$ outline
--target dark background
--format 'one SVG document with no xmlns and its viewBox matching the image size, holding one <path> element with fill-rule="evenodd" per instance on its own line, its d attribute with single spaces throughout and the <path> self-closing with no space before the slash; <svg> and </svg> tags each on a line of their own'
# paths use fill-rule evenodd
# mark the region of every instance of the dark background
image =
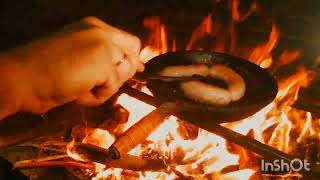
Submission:
<svg viewBox="0 0 320 180">
<path fill-rule="evenodd" d="M 110 0 L 23 0 L 19 1 L 5 0 L 0 1 L 0 50 L 12 47 L 38 37 L 46 33 L 57 29 L 64 25 L 80 19 L 86 16 L 97 16 L 111 24 L 135 34 L 142 38 L 145 34 L 142 27 L 142 21 L 144 17 L 154 15 L 160 16 L 162 22 L 167 25 L 168 31 L 178 37 L 183 45 L 194 29 L 209 12 L 213 12 L 213 17 L 224 24 L 229 23 L 231 14 L 229 8 L 231 0 L 224 0 L 217 4 L 217 0 Z M 280 27 L 282 38 L 290 41 L 285 44 L 286 47 L 299 48 L 304 50 L 311 57 L 316 55 L 320 49 L 320 1 L 316 0 L 257 0 L 259 7 L 259 13 L 251 17 L 253 25 L 245 23 L 242 24 L 244 31 L 242 38 L 246 41 L 268 33 L 270 29 L 264 27 L 267 21 L 273 21 Z M 261 28 L 264 32 L 256 33 L 248 33 L 247 29 L 251 26 Z M 252 0 L 241 0 L 241 8 L 244 12 Z"/>
</svg>

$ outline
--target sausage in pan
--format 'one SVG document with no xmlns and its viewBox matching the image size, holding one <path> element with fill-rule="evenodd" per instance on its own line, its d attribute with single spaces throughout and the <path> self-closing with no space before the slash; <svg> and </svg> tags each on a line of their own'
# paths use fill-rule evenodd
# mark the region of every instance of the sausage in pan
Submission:
<svg viewBox="0 0 320 180">
<path fill-rule="evenodd" d="M 227 105 L 232 101 L 236 101 L 240 99 L 244 95 L 245 91 L 245 83 L 242 77 L 229 67 L 223 65 L 214 65 L 209 68 L 207 66 L 203 65 L 176 66 L 170 66 L 166 68 L 159 73 L 162 76 L 166 76 L 177 77 L 198 75 L 221 79 L 228 84 L 228 88 L 226 89 L 210 84 L 200 81 L 195 80 L 189 81 L 181 82 L 180 86 L 183 92 L 188 98 L 202 103 L 218 105 Z"/>
</svg>

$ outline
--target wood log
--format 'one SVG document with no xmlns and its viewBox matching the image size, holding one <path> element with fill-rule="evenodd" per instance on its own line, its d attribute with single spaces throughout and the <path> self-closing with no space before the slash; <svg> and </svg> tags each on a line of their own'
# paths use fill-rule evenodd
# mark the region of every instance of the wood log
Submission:
<svg viewBox="0 0 320 180">
<path fill-rule="evenodd" d="M 53 109 L 41 116 L 27 113 L 19 113 L 0 121 L 0 148 L 4 148 L 22 143 L 29 140 L 39 137 L 50 136 L 58 134 L 63 136 L 67 132 L 69 132 L 71 128 L 82 123 L 85 125 L 91 126 L 93 127 L 105 120 L 107 116 L 111 116 L 110 108 L 107 108 L 108 104 L 103 105 L 99 107 L 85 107 L 79 106 L 71 103 L 60 107 Z"/>
<path fill-rule="evenodd" d="M 267 159 L 273 160 L 276 159 L 283 160 L 287 162 L 291 162 L 295 157 L 260 142 L 256 140 L 231 130 L 218 124 L 213 124 L 207 127 L 199 127 L 220 136 L 227 140 L 243 147 L 253 152 L 262 156 Z M 160 104 L 160 101 L 153 97 L 132 88 L 131 89 L 127 87 L 125 92 L 131 96 L 150 104 L 150 105 L 157 106 Z M 315 177 L 320 176 L 320 166 L 316 164 L 311 166 L 311 171 L 301 171 L 305 177 Z M 187 118 L 183 120 L 194 122 L 192 119 L 188 120 Z M 173 114 L 174 116 L 174 111 Z"/>
<path fill-rule="evenodd" d="M 108 150 L 94 145 L 88 144 L 76 144 L 72 149 L 72 151 L 77 153 L 78 154 L 84 159 L 87 161 L 91 161 L 100 163 L 106 165 L 106 167 L 120 168 L 129 170 L 138 171 L 154 171 L 165 170 L 167 167 L 163 159 L 148 159 L 136 156 L 128 155 L 122 155 L 120 159 L 114 160 L 110 159 L 110 154 Z"/>
<path fill-rule="evenodd" d="M 95 169 L 95 164 L 91 163 L 86 163 L 74 161 L 69 160 L 71 161 L 47 161 L 33 162 L 29 162 L 16 164 L 14 165 L 14 169 L 25 169 L 36 168 L 53 167 L 61 166 L 66 167 L 71 167 L 84 169 L 88 169 L 94 171 Z"/>
</svg>

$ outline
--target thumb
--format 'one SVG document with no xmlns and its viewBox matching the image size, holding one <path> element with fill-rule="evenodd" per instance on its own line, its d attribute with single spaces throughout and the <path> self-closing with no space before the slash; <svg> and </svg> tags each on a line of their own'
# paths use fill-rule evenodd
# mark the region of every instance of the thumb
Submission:
<svg viewBox="0 0 320 180">
<path fill-rule="evenodd" d="M 79 97 L 76 101 L 77 104 L 89 106 L 95 106 L 99 105 L 103 103 L 108 99 L 115 93 L 117 92 L 121 84 L 119 84 L 119 80 L 117 80 L 117 76 L 115 72 L 114 75 L 110 75 L 108 79 L 108 80 L 101 84 L 94 87 L 88 92 L 84 93 L 81 95 Z"/>
</svg>

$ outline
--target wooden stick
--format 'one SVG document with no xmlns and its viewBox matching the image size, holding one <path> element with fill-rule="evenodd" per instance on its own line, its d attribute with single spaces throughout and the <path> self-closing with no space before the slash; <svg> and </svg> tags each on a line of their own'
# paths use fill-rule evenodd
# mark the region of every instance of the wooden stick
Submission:
<svg viewBox="0 0 320 180">
<path fill-rule="evenodd" d="M 84 169 L 88 169 L 94 171 L 95 169 L 95 164 L 91 163 L 85 163 L 74 161 L 41 161 L 39 162 L 32 162 L 18 163 L 14 165 L 13 169 L 23 169 L 36 168 L 53 167 L 60 166 L 67 167 L 71 167 Z"/>
<path fill-rule="evenodd" d="M 127 85 L 124 85 L 119 91 L 120 93 L 124 93 L 129 95 L 129 96 L 133 97 L 150 105 L 154 106 L 159 107 L 162 103 L 156 99 L 156 98 L 146 94 L 147 93 L 144 93 Z"/>
<path fill-rule="evenodd" d="M 272 147 L 262 143 L 256 140 L 238 133 L 220 125 L 216 124 L 210 127 L 206 128 L 208 130 L 214 133 L 219 136 L 220 136 L 229 141 L 239 145 L 251 151 L 264 157 L 264 158 L 273 159 L 282 159 L 290 162 L 290 161 L 294 159 L 294 157 L 293 157 L 288 154 L 278 150 Z"/>
<path fill-rule="evenodd" d="M 46 157 L 32 160 L 25 160 L 16 162 L 15 164 L 25 163 L 34 162 L 41 162 L 55 160 L 69 158 L 69 156 L 65 154 L 61 155 L 49 156 Z"/>
<path fill-rule="evenodd" d="M 45 146 L 41 144 L 34 144 L 30 143 L 26 143 L 24 144 L 19 145 L 17 146 L 24 147 L 30 147 L 37 148 L 41 150 L 43 150 L 57 152 L 65 153 L 65 150 L 61 149 L 54 148 Z"/>
<path fill-rule="evenodd" d="M 159 159 L 146 159 L 141 157 L 128 155 L 121 158 L 117 160 L 106 160 L 104 156 L 107 156 L 108 150 L 104 149 L 97 146 L 86 144 L 78 144 L 74 150 L 78 150 L 81 155 L 87 157 L 86 161 L 97 162 L 103 164 L 108 168 L 118 168 L 130 170 L 135 171 L 162 171 L 166 170 L 167 166 L 164 161 L 165 160 Z M 32 160 L 26 160 L 20 161 L 15 163 L 14 169 L 39 168 L 44 167 L 61 166 L 82 168 L 91 170 L 95 170 L 95 164 L 91 163 L 85 163 L 72 160 L 68 160 L 70 156 L 63 154 L 65 155 L 50 156 L 43 158 Z M 57 161 L 60 159 L 66 159 L 64 160 Z"/>
<path fill-rule="evenodd" d="M 127 155 L 117 160 L 113 160 L 106 163 L 105 162 L 106 167 L 110 167 L 119 168 L 136 171 L 161 171 L 166 169 L 167 167 L 163 160 L 159 159 L 146 159 L 136 156 Z"/>
</svg>

